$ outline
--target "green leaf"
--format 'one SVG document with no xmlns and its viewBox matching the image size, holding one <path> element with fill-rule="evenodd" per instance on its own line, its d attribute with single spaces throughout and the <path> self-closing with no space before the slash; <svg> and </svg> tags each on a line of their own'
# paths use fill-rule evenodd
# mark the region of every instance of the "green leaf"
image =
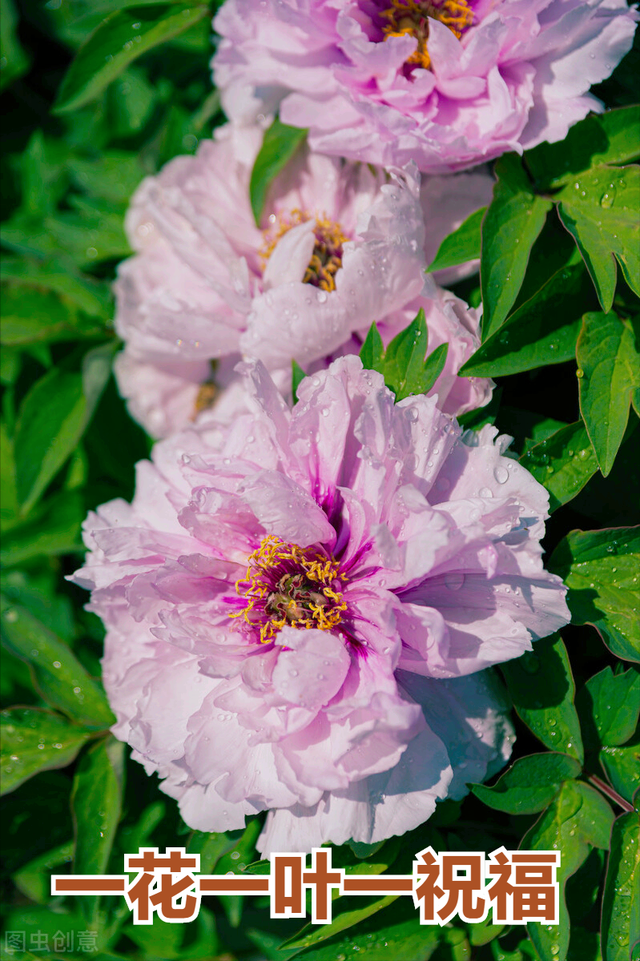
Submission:
<svg viewBox="0 0 640 961">
<path fill-rule="evenodd" d="M 607 852 L 601 848 L 593 847 L 588 856 L 575 874 L 568 880 L 566 888 L 566 900 L 572 927 L 568 958 L 572 961 L 582 961 L 586 958 L 603 961 L 599 955 L 598 934 L 593 928 L 599 925 L 600 903 L 601 890 L 604 879 Z M 591 942 L 588 948 L 584 940 L 585 933 Z"/>
<path fill-rule="evenodd" d="M 27 71 L 30 64 L 30 59 L 23 49 L 18 39 L 16 30 L 18 19 L 13 0 L 1 0 L 0 9 L 0 91 Z"/>
<path fill-rule="evenodd" d="M 112 205 L 116 205 L 124 209 L 128 203 L 132 194 L 140 183 L 146 172 L 142 164 L 140 156 L 137 152 L 131 152 L 108 150 L 92 160 L 72 155 L 65 160 L 65 166 L 77 188 Z"/>
<path fill-rule="evenodd" d="M 75 842 L 73 868 L 74 874 L 104 874 L 107 870 L 117 828 L 121 815 L 124 784 L 124 744 L 110 735 L 105 739 L 101 739 L 83 755 L 76 771 L 71 794 L 71 807 L 74 823 Z M 81 908 L 90 924 L 94 924 L 98 917 L 99 897 L 82 898 Z"/>
<path fill-rule="evenodd" d="M 491 399 L 485 406 L 466 412 L 457 418 L 460 426 L 466 429 L 477 431 L 487 424 L 494 425 L 500 406 L 503 388 L 498 386 L 494 389 Z"/>
<path fill-rule="evenodd" d="M 567 600 L 572 616 L 572 624 L 593 624 L 615 656 L 640 663 L 640 617 L 638 599 L 640 552 L 640 527 L 587 531 L 573 530 L 561 541 L 548 562 L 549 569 L 561 576 L 569 588 Z"/>
<path fill-rule="evenodd" d="M 307 129 L 294 127 L 284 124 L 276 117 L 271 125 L 265 132 L 263 142 L 254 164 L 251 175 L 249 189 L 251 206 L 256 223 L 260 227 L 268 190 L 271 183 L 292 158 L 307 136 Z"/>
<path fill-rule="evenodd" d="M 40 504 L 26 519 L 19 523 L 14 523 L 4 531 L 0 548 L 0 561 L 4 566 L 11 567 L 22 564 L 36 557 L 46 555 L 51 556 L 84 551 L 80 535 L 82 523 L 86 515 L 86 510 L 83 497 L 77 492 L 60 491 Z"/>
<path fill-rule="evenodd" d="M 475 947 L 489 943 L 497 937 L 504 929 L 504 925 L 496 925 L 492 923 L 490 912 L 485 920 L 471 925 L 469 931 L 469 940 L 471 945 Z"/>
<path fill-rule="evenodd" d="M 534 478 L 549 491 L 551 512 L 574 498 L 598 469 L 596 458 L 585 427 L 581 420 L 562 428 L 528 449 L 520 458 L 520 462 L 530 471 Z"/>
<path fill-rule="evenodd" d="M 590 115 L 570 128 L 565 139 L 552 144 L 543 143 L 525 153 L 525 164 L 534 178 L 538 189 L 544 190 L 562 185 L 574 180 L 576 175 L 585 171 L 594 164 L 623 164 L 633 160 L 638 156 L 637 131 L 640 120 L 640 106 L 634 105 L 608 111 L 599 115 Z"/>
<path fill-rule="evenodd" d="M 241 870 L 241 865 L 247 865 L 256 857 L 255 844 L 262 829 L 262 824 L 259 819 L 255 818 L 247 822 L 245 829 L 239 833 L 235 844 L 229 853 L 222 854 L 217 864 L 216 873 L 236 872 Z"/>
<path fill-rule="evenodd" d="M 262 825 L 258 819 L 252 819 L 248 824 L 229 853 L 225 853 L 220 856 L 216 866 L 216 873 L 235 873 L 244 871 L 253 860 L 255 856 L 255 844 L 260 833 Z M 245 899 L 244 895 L 235 895 L 224 898 L 222 904 L 231 928 L 238 928 L 241 922 Z"/>
<path fill-rule="evenodd" d="M 428 961 L 438 945 L 441 936 L 439 930 L 429 926 L 420 925 L 412 904 L 395 905 L 383 913 L 379 912 L 369 918 L 363 918 L 358 929 L 343 937 L 337 934 L 326 943 L 322 942 L 307 948 L 301 956 L 306 961 L 333 961 L 344 958 L 361 957 L 367 961 Z M 413 916 L 406 920 L 400 918 L 410 910 Z M 404 902 L 410 901 L 405 897 Z"/>
<path fill-rule="evenodd" d="M 397 402 L 414 393 L 422 393 L 422 376 L 428 343 L 428 334 L 424 311 L 421 307 L 419 312 L 412 322 L 391 340 L 386 350 L 384 360 L 384 373 L 385 383 L 396 395 Z"/>
<path fill-rule="evenodd" d="M 531 755 L 518 759 L 500 778 L 496 784 L 490 787 L 480 784 L 471 785 L 472 792 L 489 807 L 511 814 L 532 814 L 540 811 L 551 803 L 564 781 L 577 777 L 581 770 L 580 764 L 573 758 L 563 754 L 546 753 Z"/>
<path fill-rule="evenodd" d="M 454 231 L 443 240 L 433 261 L 426 270 L 429 273 L 468 262 L 479 258 L 481 253 L 481 227 L 487 208 L 483 207 L 473 213 Z"/>
<path fill-rule="evenodd" d="M 609 859 L 603 896 L 601 938 L 603 957 L 610 961 L 630 961 L 630 949 L 640 941 L 640 827 L 637 813 L 628 813 L 618 818 L 613 826 Z"/>
<path fill-rule="evenodd" d="M 71 193 L 68 198 L 70 206 L 74 209 L 70 212 L 59 212 L 47 218 L 44 224 L 53 243 L 55 252 L 61 249 L 66 252 L 84 269 L 106 260 L 119 259 L 129 255 L 131 251 L 123 230 L 123 218 L 120 212 L 114 212 L 108 202 L 91 197 L 84 197 Z"/>
<path fill-rule="evenodd" d="M 76 636 L 76 628 L 73 604 L 67 594 L 56 594 L 57 579 L 54 572 L 28 576 L 24 571 L 7 571 L 0 575 L 2 591 L 10 601 L 28 609 L 30 613 L 65 641 L 70 641 Z"/>
<path fill-rule="evenodd" d="M 567 361 L 574 357 L 576 343 L 582 320 L 582 315 L 594 305 L 593 291 L 582 265 L 569 265 L 555 273 L 535 295 L 512 314 L 499 330 L 487 339 L 470 359 L 462 366 L 460 373 L 466 376 L 503 376 Z"/>
<path fill-rule="evenodd" d="M 0 526 L 3 531 L 15 523 L 18 515 L 18 505 L 16 489 L 15 467 L 13 455 L 13 442 L 8 433 L 6 424 L 2 423 L 0 427 L 0 462 L 2 466 L 0 473 Z"/>
<path fill-rule="evenodd" d="M 445 365 L 449 347 L 448 343 L 443 343 L 434 349 L 424 362 L 423 369 L 419 381 L 414 386 L 422 388 L 412 390 L 411 394 L 423 393 L 427 393 L 433 388 Z"/>
<path fill-rule="evenodd" d="M 0 726 L 2 733 L 2 784 L 1 793 L 6 794 L 12 791 L 25 781 L 42 771 L 66 766 L 75 758 L 83 744 L 91 736 L 91 732 L 84 730 L 58 714 L 38 708 L 28 708 L 16 707 L 0 712 Z"/>
<path fill-rule="evenodd" d="M 578 698 L 580 714 L 588 714 L 597 745 L 617 746 L 623 744 L 631 738 L 637 728 L 640 711 L 640 671 L 636 668 L 630 668 L 622 673 L 614 674 L 609 666 L 602 671 L 588 679 Z"/>
<path fill-rule="evenodd" d="M 155 915 L 150 925 L 126 925 L 124 932 L 142 951 L 142 957 L 150 960 L 156 958 L 166 961 L 175 961 L 184 957 L 181 951 L 181 947 L 185 934 L 184 924 L 167 923 Z"/>
<path fill-rule="evenodd" d="M 383 367 L 384 353 L 385 353 L 382 339 L 374 321 L 370 328 L 360 350 L 359 355 L 364 368 L 382 372 Z"/>
<path fill-rule="evenodd" d="M 200 855 L 200 870 L 203 875 L 213 873 L 220 859 L 224 856 L 231 853 L 238 845 L 242 836 L 242 831 L 210 833 L 195 831 L 189 840 L 188 849 L 189 853 L 196 853 Z M 269 866 L 270 871 L 270 862 L 266 862 Z"/>
<path fill-rule="evenodd" d="M 498 180 L 494 188 L 493 199 L 486 212 L 482 226 L 481 281 L 483 308 L 482 337 L 484 341 L 501 327 L 515 301 L 523 281 L 531 249 L 544 225 L 547 214 L 552 206 L 551 201 L 535 195 L 520 158 L 515 154 L 506 154 L 497 162 L 495 170 Z"/>
<path fill-rule="evenodd" d="M 615 313 L 606 314 L 598 313 L 585 313 L 576 348 L 578 368 L 580 409 L 602 473 L 606 477 L 610 472 L 624 435 L 628 421 L 631 391 L 640 388 L 640 356 L 636 342 L 640 327 L 635 330 L 630 321 L 619 318 Z"/>
<path fill-rule="evenodd" d="M 548 439 L 561 429 L 570 426 L 565 422 L 533 412 L 504 405 L 501 411 L 501 429 L 506 420 L 508 425 L 507 432 L 515 435 L 519 434 L 517 420 L 522 420 L 520 434 L 524 428 L 525 436 L 522 445 L 524 453 L 543 441 Z"/>
<path fill-rule="evenodd" d="M 19 375 L 21 367 L 21 355 L 19 350 L 9 347 L 5 347 L 0 353 L 0 382 L 6 386 L 14 385 Z"/>
<path fill-rule="evenodd" d="M 552 636 L 535 642 L 533 651 L 526 653 L 519 658 L 500 665 L 517 714 L 542 743 L 552 750 L 568 754 L 582 764 L 584 756 L 578 716 L 574 705 L 575 685 L 565 645 L 559 635 Z"/>
<path fill-rule="evenodd" d="M 62 171 L 60 164 L 52 161 L 42 130 L 35 130 L 21 158 L 22 208 L 26 216 L 34 223 L 53 210 L 66 185 L 61 175 Z"/>
<path fill-rule="evenodd" d="M 151 843 L 154 832 L 167 816 L 167 803 L 160 801 L 154 801 L 143 809 L 135 824 L 129 824 L 121 828 L 117 835 L 120 848 L 124 853 L 136 851 L 141 847 Z M 209 870 L 202 867 L 201 860 L 201 873 L 213 873 Z"/>
<path fill-rule="evenodd" d="M 582 263 L 581 256 L 573 238 L 562 224 L 555 208 L 547 218 L 543 228 L 532 247 L 523 282 L 511 312 L 518 310 L 523 304 L 532 299 L 554 274 L 566 267 Z"/>
<path fill-rule="evenodd" d="M 2 295 L 4 310 L 1 338 L 2 345 L 23 346 L 38 343 L 72 340 L 104 334 L 104 327 L 79 314 L 74 306 L 65 298 L 53 292 L 25 286 L 21 284 L 3 284 Z"/>
<path fill-rule="evenodd" d="M 149 50 L 178 35 L 203 18 L 209 16 L 208 5 L 193 5 L 172 2 L 133 6 L 113 13 L 102 22 L 79 50 L 60 87 L 53 112 L 58 113 L 77 109 L 97 97 L 99 93 L 121 74 L 130 63 Z"/>
<path fill-rule="evenodd" d="M 633 742 L 620 746 L 604 746 L 600 752 L 599 760 L 610 782 L 616 791 L 625 799 L 632 803 L 635 793 L 640 785 L 640 738 L 636 738 Z"/>
<path fill-rule="evenodd" d="M 32 901 L 41 904 L 47 904 L 51 899 L 51 883 L 50 878 L 56 867 L 63 865 L 72 860 L 73 852 L 73 841 L 68 841 L 33 859 L 12 876 L 12 880 L 20 892 Z"/>
<path fill-rule="evenodd" d="M 624 278 L 634 292 L 640 296 L 640 229 L 637 213 L 640 202 L 640 167 L 632 166 L 617 168 L 600 165 L 581 175 L 575 182 L 563 188 L 555 199 L 559 202 L 558 212 L 565 227 L 574 237 L 593 281 L 603 310 L 607 312 L 611 310 L 616 284 L 616 260 L 620 265 Z"/>
<path fill-rule="evenodd" d="M 396 394 L 396 403 L 409 396 L 428 392 L 432 388 L 444 367 L 448 350 L 448 343 L 441 344 L 425 359 L 428 342 L 428 332 L 425 319 L 424 311 L 421 307 L 415 319 L 391 341 L 385 351 L 375 323 L 371 326 L 359 355 L 367 369 L 374 369 L 383 374 L 386 386 Z"/>
<path fill-rule="evenodd" d="M 3 596 L 1 600 L 2 610 L 2 640 L 11 652 L 32 665 L 37 685 L 46 702 L 62 710 L 71 717 L 89 727 L 103 729 L 111 725 L 114 719 L 101 686 L 89 676 L 65 642 L 29 611 L 20 605 L 12 602 Z"/>
<path fill-rule="evenodd" d="M 26 287 L 39 291 L 50 291 L 58 295 L 64 302 L 77 308 L 90 316 L 106 321 L 110 319 L 112 312 L 111 298 L 108 284 L 75 272 L 65 263 L 53 259 L 44 263 L 32 260 L 13 258 L 5 258 L 0 267 L 0 279 L 14 284 L 24 297 Z"/>
<path fill-rule="evenodd" d="M 23 401 L 16 426 L 14 445 L 18 497 L 22 505 L 23 513 L 27 513 L 43 492 L 57 472 L 76 447 L 87 426 L 110 374 L 112 356 L 116 347 L 115 343 L 91 350 L 84 357 L 82 375 L 55 368 L 35 383 Z"/>
<path fill-rule="evenodd" d="M 564 889 L 567 879 L 575 873 L 588 856 L 591 846 L 607 849 L 614 815 L 606 800 L 596 791 L 586 784 L 576 781 L 564 781 L 557 797 L 523 838 L 520 845 L 521 850 L 560 850 L 562 858 L 557 876 L 560 883 L 560 922 L 558 926 L 550 926 L 537 923 L 528 923 L 527 930 L 542 961 L 566 961 L 570 935 L 570 921 L 566 906 Z"/>
<path fill-rule="evenodd" d="M 124 744 L 110 735 L 105 739 L 101 739 L 84 754 L 75 776 L 71 798 L 71 802 L 76 831 L 74 858 L 74 874 L 101 874 L 106 871 L 112 846 L 121 812 L 123 784 Z"/>
<path fill-rule="evenodd" d="M 157 92 L 142 70 L 132 67 L 125 70 L 109 88 L 107 98 L 107 112 L 113 138 L 124 138 L 138 134 L 149 118 L 156 104 Z"/>
<path fill-rule="evenodd" d="M 640 423 L 635 416 L 630 418 L 627 430 L 610 475 L 605 479 L 598 470 L 575 500 L 574 509 L 584 516 L 591 519 L 590 527 L 611 527 L 618 524 L 634 523 L 636 518 L 634 511 L 637 498 L 637 492 L 640 488 L 640 460 L 637 455 L 638 445 L 640 438 Z"/>
<path fill-rule="evenodd" d="M 24 905 L 13 907 L 6 915 L 7 930 L 34 933 L 52 946 L 54 937 L 68 939 L 67 943 L 82 944 L 81 935 L 86 938 L 87 922 L 80 914 L 65 912 L 58 908 L 54 911 L 50 905 Z M 59 954 L 25 951 L 7 957 L 14 961 L 36 961 L 44 958 L 48 961 L 71 957 L 67 952 L 63 955 Z M 122 957 L 111 953 L 93 953 L 88 955 L 94 961 L 122 961 Z M 78 909 L 84 898 L 75 899 Z M 27 937 L 26 944 L 31 942 Z M 75 954 L 74 961 L 79 956 Z"/>
<path fill-rule="evenodd" d="M 150 925 L 139 925 L 127 924 L 121 931 L 142 950 L 135 956 L 151 961 L 158 959 L 164 961 L 196 959 L 202 961 L 225 956 L 218 941 L 215 916 L 209 909 L 202 905 L 196 919 L 192 922 L 177 924 L 165 922 L 155 915 Z M 98 961 L 127 961 L 128 957 L 100 954 Z"/>
<path fill-rule="evenodd" d="M 292 358 L 292 397 L 294 405 L 298 401 L 297 392 L 299 386 L 303 379 L 307 376 L 305 372 L 296 361 Z"/>
<path fill-rule="evenodd" d="M 398 899 L 398 894 L 377 899 L 369 903 L 351 910 L 344 910 L 335 917 L 330 924 L 320 926 L 305 925 L 304 932 L 311 928 L 310 933 L 304 933 L 301 937 L 297 935 L 283 943 L 283 948 L 290 950 L 294 949 L 298 950 L 314 946 L 358 924 L 377 913 Z"/>
<path fill-rule="evenodd" d="M 349 897 L 337 897 L 334 891 L 334 917 L 332 923 L 321 927 L 309 923 L 282 946 L 289 950 L 310 947 L 338 934 L 374 915 L 396 900 L 398 895 L 379 898 L 371 898 L 364 902 L 359 898 L 355 901 Z M 372 845 L 361 844 L 351 841 L 345 846 L 334 848 L 333 863 L 344 867 L 346 874 L 382 875 L 395 860 L 400 850 L 401 844 L 399 837 L 393 837 L 387 841 Z"/>
</svg>

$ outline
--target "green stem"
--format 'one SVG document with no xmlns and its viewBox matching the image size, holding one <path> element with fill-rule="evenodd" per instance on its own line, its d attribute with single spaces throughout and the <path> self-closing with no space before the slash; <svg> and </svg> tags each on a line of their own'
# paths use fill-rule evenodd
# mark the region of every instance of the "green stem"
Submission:
<svg viewBox="0 0 640 961">
<path fill-rule="evenodd" d="M 595 775 L 590 775 L 587 780 L 602 793 L 617 804 L 624 810 L 629 813 L 633 813 L 634 807 L 619 794 L 612 787 Z"/>
</svg>

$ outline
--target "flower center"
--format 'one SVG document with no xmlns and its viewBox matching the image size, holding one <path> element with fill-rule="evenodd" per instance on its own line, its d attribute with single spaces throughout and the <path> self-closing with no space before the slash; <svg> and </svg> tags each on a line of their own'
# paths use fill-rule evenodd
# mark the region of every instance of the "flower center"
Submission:
<svg viewBox="0 0 640 961">
<path fill-rule="evenodd" d="M 339 573 L 339 565 L 330 556 L 308 548 L 286 543 L 276 536 L 268 535 L 261 542 L 260 547 L 249 556 L 246 576 L 236 582 L 236 591 L 245 601 L 245 607 L 229 616 L 242 617 L 250 626 L 259 630 L 260 642 L 267 643 L 286 625 L 297 628 L 331 630 L 341 623 L 342 613 L 348 608 L 339 589 L 345 576 Z"/>
<path fill-rule="evenodd" d="M 314 231 L 315 243 L 310 261 L 302 281 L 327 291 L 336 290 L 335 275 L 342 266 L 343 245 L 349 238 L 344 234 L 340 225 L 323 215 L 312 218 L 310 214 L 295 209 L 288 215 L 277 218 L 272 214 L 274 224 L 278 221 L 277 228 L 272 226 L 263 231 L 264 243 L 259 255 L 263 263 L 263 271 L 278 241 L 293 227 L 313 219 L 315 224 Z"/>
<path fill-rule="evenodd" d="M 431 66 L 430 56 L 427 50 L 427 42 L 429 34 L 428 18 L 437 19 L 450 29 L 458 39 L 473 23 L 473 13 L 467 0 L 391 0 L 391 5 L 379 15 L 387 22 L 383 28 L 384 40 L 394 37 L 410 35 L 418 40 L 418 48 L 407 60 L 407 64 L 415 64 L 427 69 Z"/>
<path fill-rule="evenodd" d="M 210 376 L 200 384 L 198 390 L 194 403 L 191 418 L 192 422 L 196 420 L 199 414 L 203 411 L 211 408 L 217 399 L 220 391 L 215 379 L 218 363 L 216 359 L 209 362 L 210 368 Z"/>
</svg>

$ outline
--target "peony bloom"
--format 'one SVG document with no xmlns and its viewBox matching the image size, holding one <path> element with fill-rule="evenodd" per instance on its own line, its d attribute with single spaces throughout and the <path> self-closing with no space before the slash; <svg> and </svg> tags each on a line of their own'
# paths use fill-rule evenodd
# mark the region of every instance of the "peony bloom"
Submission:
<svg viewBox="0 0 640 961">
<path fill-rule="evenodd" d="M 212 397 L 210 361 L 219 357 L 230 371 L 241 355 L 262 359 L 284 389 L 289 389 L 292 358 L 309 370 L 346 351 L 356 351 L 374 319 L 392 336 L 405 321 L 407 305 L 420 298 L 434 344 L 459 336 L 459 345 L 451 350 L 446 376 L 451 378 L 478 345 L 478 314 L 450 295 L 444 295 L 424 271 L 445 235 L 491 198 L 492 180 L 486 173 L 421 181 L 412 165 L 389 176 L 361 164 L 345 163 L 301 149 L 270 189 L 261 230 L 255 224 L 249 201 L 249 177 L 263 135 L 260 127 L 238 128 L 229 125 L 201 145 L 196 156 L 175 158 L 157 177 L 146 178 L 135 195 L 125 225 L 137 255 L 120 265 L 117 289 L 116 327 L 127 347 L 115 365 L 118 382 L 133 415 L 157 438 L 187 425 Z M 458 385 L 456 414 L 486 403 L 491 393 L 490 380 Z"/>
<path fill-rule="evenodd" d="M 309 129 L 312 150 L 387 166 L 415 161 L 419 169 L 432 174 L 459 170 L 496 157 L 505 152 L 563 139 L 571 125 L 602 105 L 589 91 L 590 86 L 605 79 L 631 46 L 637 17 L 624 0 L 263 0 L 226 0 L 213 23 L 222 38 L 213 61 L 216 85 L 221 89 L 223 105 L 230 119 L 246 121 L 279 109 L 282 122 Z"/>
<path fill-rule="evenodd" d="M 114 734 L 134 747 L 134 757 L 163 779 L 162 789 L 178 800 L 186 824 L 206 832 L 241 828 L 247 815 L 269 809 L 260 850 L 304 850 L 327 841 L 375 841 L 410 830 L 430 816 L 438 798 L 463 796 L 466 782 L 484 778 L 506 762 L 513 736 L 497 681 L 483 669 L 529 650 L 533 640 L 561 627 L 569 618 L 562 581 L 543 569 L 540 544 L 549 496 L 522 466 L 503 455 L 508 440 L 491 427 L 467 434 L 427 396 L 412 396 L 397 404 L 378 373 L 363 369 L 358 357 L 346 355 L 301 383 L 298 404 L 290 411 L 261 363 L 244 365 L 248 412 L 222 428 L 210 413 L 198 425 L 154 446 L 153 462 L 140 462 L 134 502 L 111 501 L 86 521 L 87 563 L 73 578 L 93 592 L 90 606 L 107 625 L 103 680 L 117 718 Z"/>
</svg>

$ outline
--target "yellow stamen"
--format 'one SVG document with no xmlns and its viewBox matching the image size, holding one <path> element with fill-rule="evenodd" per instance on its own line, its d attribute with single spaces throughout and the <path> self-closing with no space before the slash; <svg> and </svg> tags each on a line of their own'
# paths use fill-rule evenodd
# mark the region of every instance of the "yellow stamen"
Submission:
<svg viewBox="0 0 640 961">
<path fill-rule="evenodd" d="M 195 421 L 198 415 L 203 411 L 212 407 L 218 396 L 219 392 L 215 377 L 216 375 L 218 364 L 217 360 L 211 360 L 209 364 L 211 372 L 209 378 L 200 384 L 194 404 L 191 420 Z"/>
<path fill-rule="evenodd" d="M 191 420 L 195 421 L 198 415 L 203 411 L 212 407 L 220 391 L 214 381 L 205 381 L 200 386 L 197 393 Z"/>
<path fill-rule="evenodd" d="M 469 7 L 467 0 L 391 0 L 391 6 L 380 14 L 388 23 L 383 27 L 384 41 L 390 37 L 411 36 L 418 40 L 418 48 L 408 59 L 406 63 L 415 64 L 427 69 L 431 68 L 431 62 L 427 47 L 429 32 L 428 18 L 438 19 L 458 38 L 473 24 L 473 12 Z"/>
<path fill-rule="evenodd" d="M 279 240 L 293 227 L 311 220 L 315 222 L 314 230 L 316 241 L 309 264 L 302 281 L 327 291 L 336 290 L 335 275 L 342 266 L 342 247 L 349 239 L 343 232 L 339 224 L 330 220 L 324 215 L 313 216 L 296 208 L 285 217 L 280 217 L 277 228 L 270 227 L 263 231 L 264 243 L 259 253 L 263 271 Z"/>
<path fill-rule="evenodd" d="M 262 541 L 259 548 L 250 555 L 246 575 L 236 582 L 236 590 L 247 602 L 242 610 L 229 614 L 233 618 L 242 617 L 247 624 L 256 627 L 260 624 L 260 641 L 266 644 L 287 624 L 296 628 L 332 630 L 340 623 L 342 614 L 347 608 L 341 593 L 333 588 L 335 581 L 346 578 L 339 571 L 338 563 L 317 552 L 284 542 L 276 536 L 268 535 Z M 283 564 L 288 572 L 275 581 L 277 575 L 274 569 Z"/>
</svg>

